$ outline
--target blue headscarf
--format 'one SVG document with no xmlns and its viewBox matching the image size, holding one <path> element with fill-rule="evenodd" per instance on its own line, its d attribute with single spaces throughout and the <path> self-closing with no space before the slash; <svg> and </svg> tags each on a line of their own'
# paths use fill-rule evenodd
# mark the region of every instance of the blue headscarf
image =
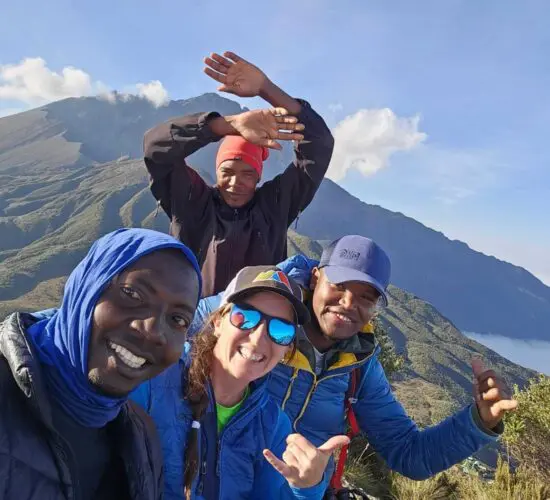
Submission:
<svg viewBox="0 0 550 500">
<path fill-rule="evenodd" d="M 126 398 L 113 398 L 101 394 L 88 382 L 88 348 L 92 327 L 92 317 L 98 299 L 113 278 L 141 257 L 158 250 L 172 248 L 180 250 L 194 267 L 201 286 L 201 272 L 195 257 L 190 249 L 169 235 L 145 229 L 120 229 L 101 238 L 94 243 L 87 255 L 72 272 L 65 286 L 61 307 L 50 317 L 34 324 L 27 331 L 28 336 L 37 351 L 50 395 L 61 408 L 76 421 L 84 426 L 97 428 L 102 427 L 115 418 Z"/>
</svg>

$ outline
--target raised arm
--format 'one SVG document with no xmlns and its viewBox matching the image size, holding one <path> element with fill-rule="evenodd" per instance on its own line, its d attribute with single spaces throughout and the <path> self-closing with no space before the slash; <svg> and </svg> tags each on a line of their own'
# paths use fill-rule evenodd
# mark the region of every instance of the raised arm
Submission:
<svg viewBox="0 0 550 500">
<path fill-rule="evenodd" d="M 151 179 L 151 191 L 166 213 L 171 218 L 173 214 L 173 202 L 176 206 L 187 205 L 200 209 L 200 203 L 208 188 L 200 176 L 186 164 L 186 158 L 209 143 L 217 141 L 223 136 L 236 133 L 235 129 L 231 126 L 234 116 L 221 117 L 219 113 L 199 113 L 176 118 L 163 123 L 147 131 L 144 137 L 144 160 Z"/>
<path fill-rule="evenodd" d="M 375 450 L 381 454 L 391 468 L 408 477 L 418 480 L 425 479 L 465 459 L 487 444 L 497 439 L 502 430 L 502 423 L 496 423 L 495 427 L 487 428 L 485 407 L 478 408 L 475 404 L 470 405 L 434 426 L 420 430 L 407 414 L 401 404 L 395 399 L 380 363 L 375 359 L 365 367 L 357 400 L 353 407 L 362 430 Z M 504 405 L 505 399 L 493 401 L 492 406 Z"/>
<path fill-rule="evenodd" d="M 295 159 L 284 172 L 262 186 L 259 191 L 262 201 L 272 207 L 277 207 L 280 216 L 285 218 L 287 225 L 291 224 L 312 201 L 327 171 L 332 155 L 334 144 L 333 136 L 323 120 L 311 107 L 306 101 L 300 101 L 302 108 L 298 118 L 305 128 L 303 134 L 305 140 L 295 143 Z"/>
</svg>

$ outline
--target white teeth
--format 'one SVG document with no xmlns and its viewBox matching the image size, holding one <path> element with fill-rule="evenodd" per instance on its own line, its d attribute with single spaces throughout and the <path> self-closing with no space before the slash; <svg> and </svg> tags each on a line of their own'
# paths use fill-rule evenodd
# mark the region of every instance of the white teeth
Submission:
<svg viewBox="0 0 550 500">
<path fill-rule="evenodd" d="M 239 347 L 239 351 L 242 357 L 248 360 L 254 361 L 256 362 L 264 360 L 264 356 L 260 354 L 256 354 L 251 352 L 250 350 L 243 346 Z"/>
<path fill-rule="evenodd" d="M 345 322 L 351 323 L 352 322 L 351 319 L 346 316 L 343 315 L 338 313 L 331 313 L 333 314 L 339 318 L 341 320 Z"/>
<path fill-rule="evenodd" d="M 110 346 L 117 354 L 119 358 L 122 361 L 131 368 L 136 369 L 140 368 L 146 363 L 146 359 L 135 355 L 127 349 L 115 343 L 111 342 Z"/>
</svg>

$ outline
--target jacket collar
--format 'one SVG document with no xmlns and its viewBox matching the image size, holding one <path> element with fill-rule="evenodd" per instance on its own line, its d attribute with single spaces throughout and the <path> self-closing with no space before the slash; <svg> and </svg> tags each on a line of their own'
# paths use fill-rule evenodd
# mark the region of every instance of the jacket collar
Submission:
<svg viewBox="0 0 550 500">
<path fill-rule="evenodd" d="M 51 407 L 43 380 L 42 371 L 38 357 L 32 345 L 26 338 L 26 329 L 38 320 L 31 315 L 24 313 L 12 313 L 0 326 L 0 353 L 7 361 L 14 380 L 28 400 L 35 417 L 44 422 L 49 428 L 53 428 Z"/>
<path fill-rule="evenodd" d="M 238 219 L 236 220 L 247 218 L 256 201 L 256 193 L 253 197 L 248 203 L 241 207 L 237 208 L 230 207 L 224 200 L 220 193 L 218 188 L 214 186 L 213 190 L 213 194 L 214 200 L 216 204 L 217 212 L 223 219 Z"/>
<path fill-rule="evenodd" d="M 56 309 L 51 309 L 37 314 L 19 313 L 14 313 L 7 317 L 4 322 L 0 324 L 0 355 L 5 358 L 11 371 L 12 377 L 22 392 L 28 399 L 35 416 L 51 429 L 54 429 L 52 415 L 52 410 L 43 379 L 41 365 L 37 354 L 32 344 L 27 339 L 25 332 L 31 325 L 53 313 Z M 118 417 L 112 422 L 127 419 L 127 409 L 124 404 Z"/>
</svg>

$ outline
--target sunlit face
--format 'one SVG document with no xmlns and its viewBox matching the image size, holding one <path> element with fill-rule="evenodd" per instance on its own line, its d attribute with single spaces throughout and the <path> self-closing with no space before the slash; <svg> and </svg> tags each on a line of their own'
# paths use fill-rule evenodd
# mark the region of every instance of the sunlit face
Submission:
<svg viewBox="0 0 550 500">
<path fill-rule="evenodd" d="M 215 326 L 215 334 L 219 337 L 214 350 L 214 355 L 224 369 L 230 376 L 247 384 L 262 377 L 273 369 L 284 357 L 290 347 L 286 346 L 281 346 L 273 342 L 268 335 L 266 321 L 262 321 L 254 330 L 241 330 L 230 323 L 229 314 L 225 314 Z M 239 301 L 241 303 L 247 304 L 270 316 L 293 322 L 295 318 L 294 310 L 290 302 L 279 294 L 268 292 L 260 292 Z"/>
<path fill-rule="evenodd" d="M 192 266 L 178 250 L 162 250 L 144 256 L 116 277 L 103 293 L 95 306 L 88 355 L 88 379 L 106 395 L 125 396 L 146 379 L 153 378 L 179 359 L 185 342 L 187 329 L 193 317 L 199 293 L 198 277 Z"/>
<path fill-rule="evenodd" d="M 242 160 L 226 160 L 217 168 L 216 173 L 217 186 L 224 201 L 232 208 L 238 208 L 245 205 L 253 198 L 259 179 L 257 171 Z"/>
<path fill-rule="evenodd" d="M 312 275 L 311 287 L 313 291 L 312 304 L 315 316 L 324 336 L 335 341 L 348 339 L 357 333 L 373 318 L 380 295 L 376 289 L 367 283 L 359 282 L 347 282 L 340 284 L 331 283 L 322 270 L 315 269 Z"/>
</svg>

